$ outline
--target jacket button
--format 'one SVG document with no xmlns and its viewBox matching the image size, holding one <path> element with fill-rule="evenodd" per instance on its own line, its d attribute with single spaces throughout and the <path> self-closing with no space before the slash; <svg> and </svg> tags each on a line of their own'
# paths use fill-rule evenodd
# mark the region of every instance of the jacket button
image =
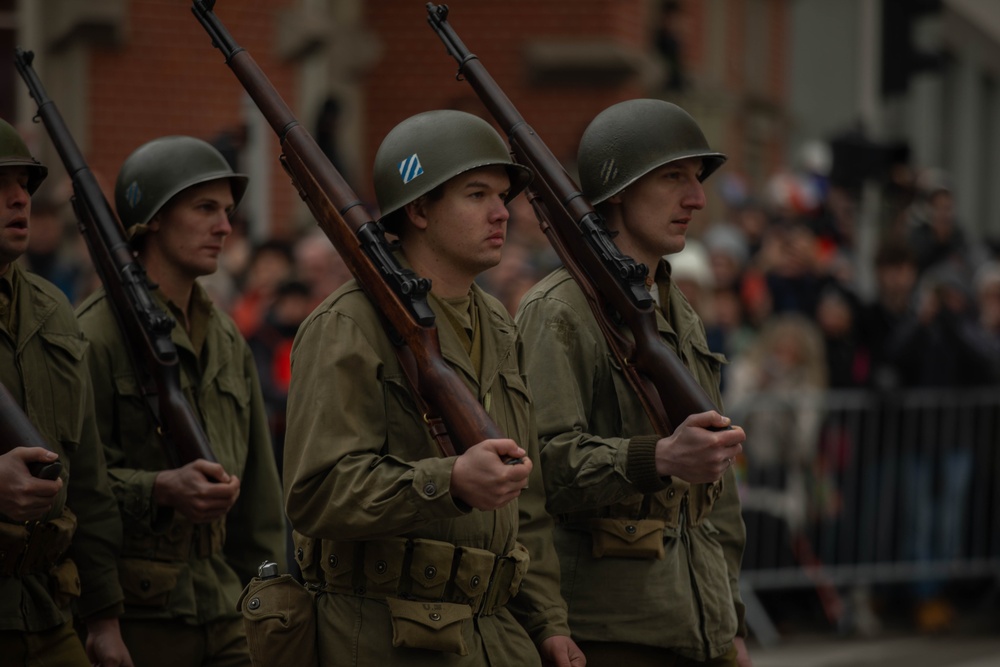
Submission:
<svg viewBox="0 0 1000 667">
<path fill-rule="evenodd" d="M 424 571 L 425 578 L 429 580 L 435 578 L 437 571 L 436 567 L 432 566 L 427 566 Z"/>
<path fill-rule="evenodd" d="M 250 600 L 248 604 L 248 608 L 252 610 L 257 610 L 260 606 L 260 599 L 255 597 Z"/>
<path fill-rule="evenodd" d="M 628 534 L 632 535 L 636 533 L 636 526 L 632 525 L 625 525 L 625 530 Z"/>
<path fill-rule="evenodd" d="M 424 487 L 423 491 L 424 491 L 425 495 L 429 496 L 433 496 L 436 492 L 436 485 L 432 482 L 428 482 Z"/>
<path fill-rule="evenodd" d="M 675 489 L 672 487 L 670 487 L 667 492 L 667 497 L 668 499 L 672 499 L 675 495 Z"/>
<path fill-rule="evenodd" d="M 151 581 L 147 579 L 142 579 L 140 582 L 140 587 L 142 591 L 149 591 L 151 587 Z"/>
<path fill-rule="evenodd" d="M 338 555 L 333 554 L 328 557 L 328 562 L 331 568 L 337 568 L 339 561 Z"/>
<path fill-rule="evenodd" d="M 302 548 L 298 548 L 296 551 L 296 558 L 299 562 L 303 559 L 304 553 Z"/>
<path fill-rule="evenodd" d="M 429 615 L 430 620 L 435 621 L 439 621 L 441 620 L 441 616 L 438 612 L 434 612 L 430 614 Z"/>
<path fill-rule="evenodd" d="M 474 588 L 478 587 L 481 583 L 481 579 L 478 575 L 474 575 L 471 580 L 471 587 Z"/>
<path fill-rule="evenodd" d="M 375 570 L 379 574 L 384 574 L 387 569 L 387 564 L 384 560 L 380 560 L 376 562 Z"/>
</svg>

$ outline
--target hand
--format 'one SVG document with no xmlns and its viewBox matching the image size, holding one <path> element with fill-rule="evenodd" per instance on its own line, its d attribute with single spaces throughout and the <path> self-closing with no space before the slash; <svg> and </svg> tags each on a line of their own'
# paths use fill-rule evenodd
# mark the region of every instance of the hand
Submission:
<svg viewBox="0 0 1000 667">
<path fill-rule="evenodd" d="M 451 477 L 451 491 L 453 495 L 476 509 L 487 511 L 499 509 L 518 497 L 527 484 L 533 465 L 524 452 L 512 439 L 489 439 L 475 445 L 456 458 Z M 505 465 L 504 458 L 522 458 L 522 464 Z"/>
<path fill-rule="evenodd" d="M 89 659 L 93 665 L 100 667 L 134 667 L 134 664 L 121 636 L 119 623 L 117 618 L 91 620 L 86 623 L 87 629 L 86 652 Z"/>
<path fill-rule="evenodd" d="M 158 472 L 153 487 L 153 499 L 157 504 L 174 508 L 195 523 L 210 523 L 224 516 L 235 503 L 240 494 L 240 482 L 238 478 L 227 474 L 220 464 L 198 459 L 179 468 Z"/>
<path fill-rule="evenodd" d="M 32 476 L 27 465 L 34 462 L 51 463 L 58 458 L 58 454 L 41 447 L 17 447 L 0 457 L 0 511 L 11 519 L 18 522 L 38 520 L 44 516 L 51 510 L 57 496 L 63 485 L 62 479 L 50 480 L 39 479 Z"/>
<path fill-rule="evenodd" d="M 657 473 L 661 476 L 676 476 L 692 484 L 713 482 L 721 478 L 733 461 L 742 451 L 742 443 L 745 439 L 745 434 L 741 427 L 731 425 L 731 420 L 712 411 L 689 416 L 670 436 L 657 441 L 655 457 Z M 726 429 L 713 431 L 709 429 Z"/>
<path fill-rule="evenodd" d="M 544 667 L 585 667 L 586 659 L 583 653 L 572 639 L 566 636 L 553 636 L 543 640 L 539 648 Z"/>
<path fill-rule="evenodd" d="M 733 643 L 737 650 L 737 667 L 753 667 L 749 653 L 744 640 L 742 637 L 734 637 Z"/>
</svg>

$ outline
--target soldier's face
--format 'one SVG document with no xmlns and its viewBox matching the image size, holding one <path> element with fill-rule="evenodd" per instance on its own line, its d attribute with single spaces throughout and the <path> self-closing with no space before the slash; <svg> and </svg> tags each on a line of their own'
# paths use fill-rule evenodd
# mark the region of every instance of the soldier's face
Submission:
<svg viewBox="0 0 1000 667">
<path fill-rule="evenodd" d="M 510 187 L 510 181 L 505 168 L 497 166 L 479 168 L 460 174 L 446 182 L 440 199 L 424 202 L 418 206 L 417 217 L 414 222 L 423 229 L 422 242 L 426 243 L 438 262 L 456 272 L 472 278 L 499 263 L 506 238 L 509 213 L 504 202 Z"/>
<path fill-rule="evenodd" d="M 702 170 L 702 160 L 698 158 L 689 158 L 668 163 L 647 174 L 608 201 L 617 204 L 614 227 L 621 234 L 615 241 L 623 252 L 632 256 L 658 257 L 679 252 L 684 248 L 686 234 L 695 211 L 704 208 L 706 201 L 704 190 L 698 178 Z"/>
<path fill-rule="evenodd" d="M 154 218 L 149 225 L 151 234 L 147 243 L 148 250 L 159 254 L 176 270 L 190 277 L 208 275 L 216 271 L 225 240 L 232 231 L 229 216 L 235 206 L 229 179 L 221 179 L 190 187 L 175 196 Z"/>
<path fill-rule="evenodd" d="M 31 206 L 31 199 L 27 189 L 29 175 L 28 168 L 21 166 L 0 167 L 0 273 L 5 273 L 9 265 L 27 250 L 29 237 L 29 222 Z"/>
</svg>

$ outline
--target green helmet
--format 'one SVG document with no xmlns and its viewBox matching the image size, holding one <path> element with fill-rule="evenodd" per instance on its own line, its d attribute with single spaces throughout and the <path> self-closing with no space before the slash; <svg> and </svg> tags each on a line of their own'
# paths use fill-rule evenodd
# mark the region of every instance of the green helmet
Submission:
<svg viewBox="0 0 1000 667">
<path fill-rule="evenodd" d="M 727 159 L 724 154 L 711 150 L 704 135 L 695 120 L 685 111 L 672 103 L 653 99 L 636 99 L 615 104 L 597 115 L 584 131 L 578 151 L 578 164 L 582 192 L 595 205 L 617 194 L 646 174 L 669 162 L 699 156 L 703 161 L 702 182 Z"/>
<path fill-rule="evenodd" d="M 203 140 L 185 136 L 168 136 L 152 140 L 137 148 L 124 162 L 119 172 L 115 187 L 115 205 L 119 218 L 126 229 L 138 224 L 147 224 L 171 198 L 186 188 L 214 180 L 226 178 L 231 181 L 234 204 L 239 205 L 247 186 L 247 177 L 234 171 L 219 151 Z"/>
<path fill-rule="evenodd" d="M 513 198 L 531 182 L 532 174 L 527 168 L 513 162 L 503 140 L 490 124 L 475 115 L 455 110 L 436 110 L 419 114 L 406 119 L 390 131 L 379 147 L 374 162 L 374 189 L 383 220 L 388 224 L 392 222 L 391 216 L 406 205 L 460 174 L 479 167 L 500 165 L 505 167 L 511 183 L 507 201 Z"/>
<path fill-rule="evenodd" d="M 4 120 L 0 118 L 0 167 L 13 166 L 24 166 L 28 168 L 28 180 L 27 189 L 29 194 L 33 194 L 47 176 L 48 169 L 32 156 L 24 141 L 15 128 Z"/>
</svg>

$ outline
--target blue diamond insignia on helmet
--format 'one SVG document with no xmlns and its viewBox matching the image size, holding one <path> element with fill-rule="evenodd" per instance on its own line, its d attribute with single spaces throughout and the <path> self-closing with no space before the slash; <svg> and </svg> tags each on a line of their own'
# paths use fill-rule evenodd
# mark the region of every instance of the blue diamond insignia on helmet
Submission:
<svg viewBox="0 0 1000 667">
<path fill-rule="evenodd" d="M 610 158 L 602 163 L 600 170 L 602 180 L 602 184 L 606 185 L 617 177 L 618 173 L 618 169 L 614 158 Z"/>
<path fill-rule="evenodd" d="M 142 199 L 142 192 L 138 182 L 133 181 L 128 187 L 126 191 L 126 197 L 129 204 L 133 209 L 139 204 Z"/>
<path fill-rule="evenodd" d="M 408 184 L 417 177 L 424 173 L 424 171 L 416 153 L 398 163 L 398 168 L 404 184 Z"/>
</svg>

